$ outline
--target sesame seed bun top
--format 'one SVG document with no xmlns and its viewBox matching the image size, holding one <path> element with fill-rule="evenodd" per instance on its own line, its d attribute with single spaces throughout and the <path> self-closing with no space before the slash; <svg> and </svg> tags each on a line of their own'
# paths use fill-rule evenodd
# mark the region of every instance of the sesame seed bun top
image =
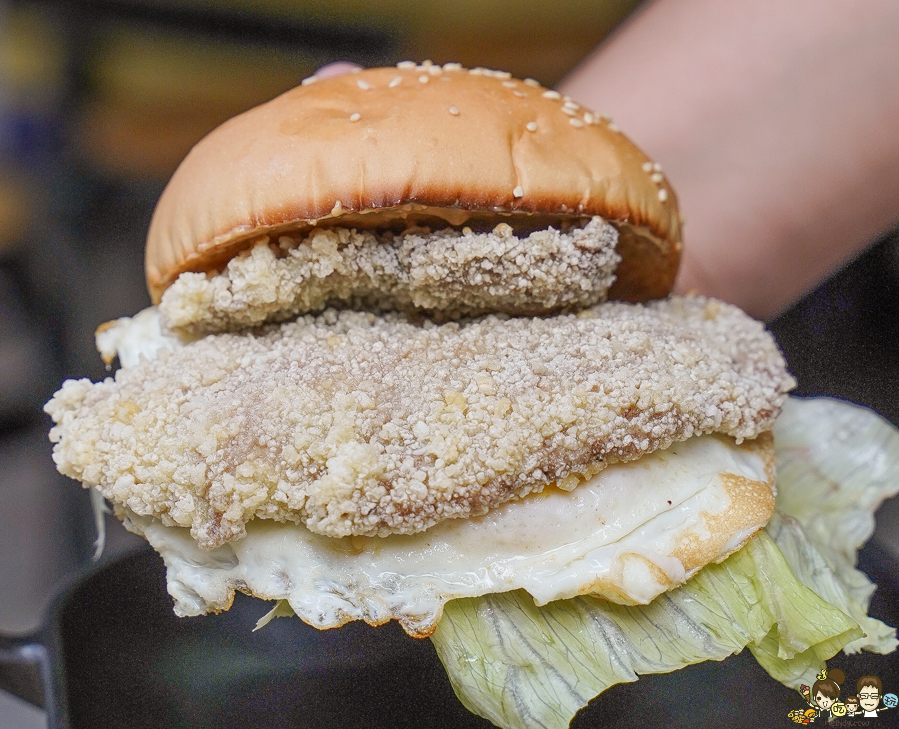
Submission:
<svg viewBox="0 0 899 729">
<path fill-rule="evenodd" d="M 377 68 L 324 80 L 308 79 L 300 86 L 223 124 L 192 148 L 168 184 L 154 213 L 147 241 L 146 266 L 148 285 L 154 303 L 181 272 L 215 270 L 261 235 L 321 225 L 379 227 L 398 217 L 433 223 L 436 218 L 458 226 L 479 218 L 549 224 L 558 219 L 599 215 L 619 227 L 622 262 L 610 297 L 634 301 L 666 296 L 671 289 L 680 254 L 680 220 L 674 192 L 659 169 L 610 122 L 530 80 L 520 81 L 500 72 L 462 69 L 458 64 L 436 65 L 406 63 L 394 68 Z"/>
</svg>

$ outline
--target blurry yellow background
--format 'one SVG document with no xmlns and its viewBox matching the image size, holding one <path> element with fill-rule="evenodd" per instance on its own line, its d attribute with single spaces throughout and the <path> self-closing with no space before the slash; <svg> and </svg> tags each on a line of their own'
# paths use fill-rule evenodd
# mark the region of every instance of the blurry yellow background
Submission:
<svg viewBox="0 0 899 729">
<path fill-rule="evenodd" d="M 275 0 L 196 0 L 192 2 L 149 0 L 141 2 L 58 3 L 58 13 L 50 3 L 11 2 L 0 30 L 0 71 L 12 103 L 32 108 L 62 97 L 70 106 L 67 116 L 76 157 L 115 175 L 167 177 L 193 144 L 222 121 L 292 87 L 322 64 L 340 58 L 370 64 L 429 58 L 438 63 L 453 61 L 508 70 L 519 77 L 532 76 L 548 86 L 554 84 L 638 4 L 635 0 L 559 0 L 549 3 L 539 0 L 416 2 L 409 0 L 344 0 L 340 2 Z M 278 30 L 273 43 L 266 29 Z M 73 42 L 72 22 L 79 24 Z"/>
</svg>

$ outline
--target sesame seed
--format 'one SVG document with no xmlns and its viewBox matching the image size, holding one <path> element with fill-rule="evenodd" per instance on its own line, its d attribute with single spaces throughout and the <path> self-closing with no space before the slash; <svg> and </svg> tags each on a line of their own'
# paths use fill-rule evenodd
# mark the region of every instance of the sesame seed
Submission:
<svg viewBox="0 0 899 729">
<path fill-rule="evenodd" d="M 548 90 L 542 93 L 542 97 L 550 99 L 560 99 L 562 95 L 558 92 L 553 90 Z"/>
<path fill-rule="evenodd" d="M 412 61 L 402 61 L 397 64 L 397 68 L 404 69 L 411 69 L 416 68 L 417 64 Z"/>
<path fill-rule="evenodd" d="M 364 68 L 359 67 L 355 67 L 350 70 L 351 75 L 352 74 L 357 74 L 362 72 Z"/>
<path fill-rule="evenodd" d="M 658 198 L 661 202 L 665 202 L 666 201 L 668 197 L 668 193 L 666 189 L 663 188 L 658 191 Z"/>
<path fill-rule="evenodd" d="M 340 200 L 337 200 L 334 205 L 332 209 L 331 213 L 335 215 L 340 213 L 341 211 L 342 213 L 342 204 Z"/>
<path fill-rule="evenodd" d="M 440 66 L 435 65 L 428 67 L 428 73 L 432 76 L 438 76 L 442 74 L 442 67 Z"/>
<path fill-rule="evenodd" d="M 608 129 L 614 132 L 621 132 L 620 127 L 619 127 L 615 124 L 609 121 L 608 125 Z"/>
<path fill-rule="evenodd" d="M 514 88 L 516 87 L 516 83 L 512 81 L 503 81 L 503 86 L 509 88 Z"/>
<path fill-rule="evenodd" d="M 527 94 L 517 89 L 513 91 L 514 95 L 521 98 L 526 98 Z"/>
<path fill-rule="evenodd" d="M 538 127 L 536 122 L 535 121 L 531 121 L 526 124 L 526 129 L 531 132 L 536 132 Z"/>
<path fill-rule="evenodd" d="M 422 75 L 418 77 L 419 82 L 423 83 L 427 83 L 429 80 L 429 76 L 425 75 Z"/>
<path fill-rule="evenodd" d="M 485 75 L 485 69 L 482 67 L 476 67 L 474 68 L 469 70 L 468 72 L 469 74 L 478 76 L 481 75 Z"/>
<path fill-rule="evenodd" d="M 569 107 L 561 107 L 561 111 L 565 114 L 569 116 L 575 116 L 576 112 L 575 110 L 574 110 Z"/>
<path fill-rule="evenodd" d="M 661 164 L 657 162 L 653 164 L 653 169 L 657 172 L 661 172 L 662 168 Z"/>
<path fill-rule="evenodd" d="M 357 84 L 359 88 L 363 90 L 367 90 L 371 89 L 371 85 L 369 83 L 362 79 L 357 79 Z"/>
<path fill-rule="evenodd" d="M 585 112 L 584 117 L 584 122 L 587 124 L 592 124 L 595 122 L 595 118 L 593 114 L 589 112 Z"/>
<path fill-rule="evenodd" d="M 449 113 L 452 115 L 457 116 L 460 114 L 460 110 L 454 105 L 453 105 L 449 107 Z"/>
<path fill-rule="evenodd" d="M 499 79 L 507 79 L 511 78 L 511 73 L 503 71 L 494 71 L 494 76 Z"/>
<path fill-rule="evenodd" d="M 443 65 L 443 71 L 458 71 L 462 69 L 462 64 L 457 62 L 448 62 Z"/>
<path fill-rule="evenodd" d="M 388 85 L 389 88 L 393 88 L 401 84 L 402 82 L 402 77 L 398 76 L 394 78 L 393 78 Z"/>
<path fill-rule="evenodd" d="M 652 171 L 652 166 L 653 168 L 652 162 L 644 162 L 642 166 L 643 171 L 648 173 Z"/>
<path fill-rule="evenodd" d="M 570 109 L 576 110 L 580 109 L 580 105 L 575 102 L 574 102 L 569 99 L 567 99 L 566 101 L 565 99 L 563 106 L 567 108 L 572 108 Z"/>
<path fill-rule="evenodd" d="M 349 119 L 352 123 L 353 122 L 360 120 L 361 116 L 361 114 L 357 112 L 350 115 Z"/>
<path fill-rule="evenodd" d="M 317 76 L 313 75 L 306 78 L 302 80 L 301 85 L 304 86 L 312 84 L 318 81 L 319 80 Z"/>
<path fill-rule="evenodd" d="M 527 85 L 536 87 L 540 87 L 540 83 L 534 79 L 532 78 L 526 78 L 522 81 Z"/>
<path fill-rule="evenodd" d="M 577 128 L 580 128 L 584 126 L 584 122 L 579 119 L 575 118 L 571 118 L 570 120 L 569 118 L 569 123 L 573 126 Z"/>
<path fill-rule="evenodd" d="M 663 181 L 664 177 L 662 173 L 656 172 L 651 175 L 652 182 L 660 183 Z"/>
<path fill-rule="evenodd" d="M 434 65 L 432 61 L 430 59 L 426 59 L 422 62 L 421 66 L 426 68 Z"/>
<path fill-rule="evenodd" d="M 523 188 L 519 185 L 520 186 L 516 186 L 513 190 L 513 197 L 515 198 L 519 198 L 523 197 L 524 193 Z"/>
</svg>

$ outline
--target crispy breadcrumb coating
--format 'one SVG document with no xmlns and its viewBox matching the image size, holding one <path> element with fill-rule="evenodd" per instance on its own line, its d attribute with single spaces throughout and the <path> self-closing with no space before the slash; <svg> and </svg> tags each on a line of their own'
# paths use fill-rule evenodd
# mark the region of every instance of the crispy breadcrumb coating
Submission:
<svg viewBox="0 0 899 729">
<path fill-rule="evenodd" d="M 444 519 L 483 513 L 495 505 L 555 483 L 567 489 L 612 462 L 631 459 L 695 435 L 716 432 L 749 439 L 770 428 L 793 382 L 774 341 L 761 325 L 730 305 L 688 296 L 634 306 L 614 301 L 576 315 L 507 319 L 491 316 L 463 324 L 411 323 L 401 315 L 330 311 L 261 330 L 209 336 L 176 349 L 159 351 L 159 359 L 121 370 L 101 383 L 68 380 L 45 408 L 53 418 L 54 459 L 62 472 L 100 489 L 106 498 L 170 525 L 188 526 L 202 548 L 211 548 L 244 535 L 247 519 L 264 518 L 303 523 L 314 532 L 335 536 L 418 532 Z"/>
<path fill-rule="evenodd" d="M 614 227 L 596 216 L 585 227 L 563 232 L 550 228 L 517 238 L 508 224 L 500 223 L 492 232 L 412 230 L 398 236 L 342 228 L 317 230 L 299 241 L 283 235 L 275 246 L 266 236 L 250 250 L 232 259 L 220 274 L 183 273 L 164 294 L 159 307 L 171 328 L 192 334 L 239 330 L 272 321 L 281 321 L 331 306 L 373 311 L 399 311 L 436 316 L 444 321 L 490 313 L 533 315 L 582 309 L 604 300 L 621 257 L 614 251 L 618 234 Z"/>
</svg>

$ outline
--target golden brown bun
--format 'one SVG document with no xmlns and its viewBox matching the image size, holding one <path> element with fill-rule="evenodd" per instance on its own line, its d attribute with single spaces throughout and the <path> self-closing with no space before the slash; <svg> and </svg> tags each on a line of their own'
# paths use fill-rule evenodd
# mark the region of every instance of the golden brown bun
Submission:
<svg viewBox="0 0 899 729">
<path fill-rule="evenodd" d="M 680 219 L 673 190 L 647 157 L 609 122 L 533 83 L 514 80 L 498 72 L 423 65 L 398 68 L 379 68 L 305 84 L 224 123 L 195 146 L 170 180 L 154 213 L 147 242 L 146 273 L 154 303 L 181 272 L 216 270 L 258 236 L 317 224 L 379 225 L 386 216 L 413 214 L 461 225 L 471 213 L 510 214 L 509 223 L 527 214 L 553 218 L 598 215 L 616 224 L 623 233 L 619 249 L 624 258 L 612 296 L 629 301 L 667 296 L 676 273 L 680 250 Z"/>
</svg>

